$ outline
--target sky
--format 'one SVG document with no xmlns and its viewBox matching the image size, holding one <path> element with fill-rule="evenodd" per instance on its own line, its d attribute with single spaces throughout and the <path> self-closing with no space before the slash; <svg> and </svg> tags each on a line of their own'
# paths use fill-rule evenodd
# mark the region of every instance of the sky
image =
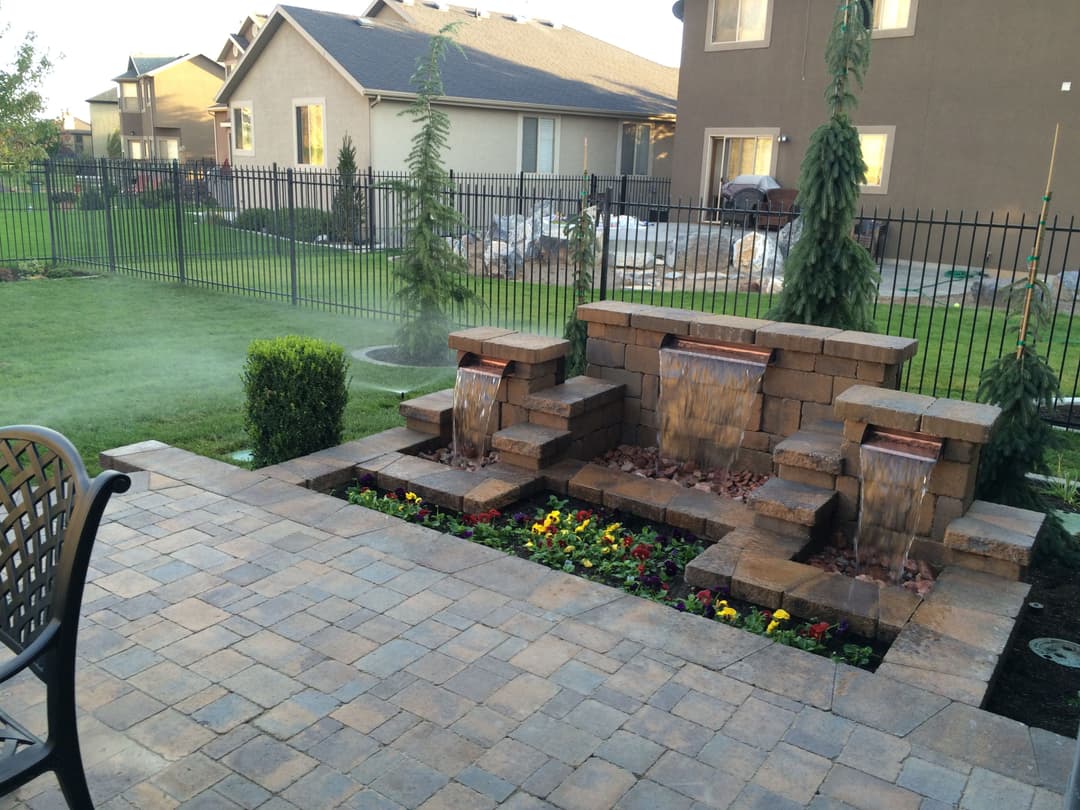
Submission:
<svg viewBox="0 0 1080 810">
<path fill-rule="evenodd" d="M 85 119 L 89 116 L 86 99 L 116 85 L 111 80 L 125 70 L 129 53 L 172 55 L 199 52 L 216 59 L 227 38 L 250 13 L 268 13 L 274 8 L 274 0 L 184 0 L 171 4 L 134 4 L 127 0 L 96 0 L 87 3 L 68 0 L 0 0 L 0 28 L 11 26 L 0 39 L 0 69 L 7 69 L 9 59 L 27 32 L 36 33 L 38 50 L 46 53 L 55 65 L 42 87 L 49 116 L 66 111 Z M 671 13 L 672 0 L 458 0 L 454 5 L 528 14 L 535 18 L 552 19 L 663 64 L 678 66 L 682 24 Z M 369 0 L 290 0 L 286 4 L 359 15 L 369 6 Z"/>
</svg>

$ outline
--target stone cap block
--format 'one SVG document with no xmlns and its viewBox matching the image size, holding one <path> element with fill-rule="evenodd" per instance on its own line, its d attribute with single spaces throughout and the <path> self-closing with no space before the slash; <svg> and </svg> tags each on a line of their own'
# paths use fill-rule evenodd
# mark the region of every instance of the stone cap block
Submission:
<svg viewBox="0 0 1080 810">
<path fill-rule="evenodd" d="M 482 354 L 484 342 L 499 337 L 514 334 L 515 330 L 496 327 L 484 326 L 451 332 L 448 338 L 448 344 L 451 349 L 478 354 Z"/>
<path fill-rule="evenodd" d="M 594 377 L 580 376 L 569 379 L 565 383 L 528 395 L 521 404 L 527 409 L 569 418 L 581 415 L 591 408 L 602 406 L 621 399 L 624 388 L 623 384 L 610 383 Z"/>
<path fill-rule="evenodd" d="M 690 324 L 702 317 L 699 313 L 670 307 L 642 306 L 639 310 L 633 313 L 631 317 L 630 325 L 639 329 L 682 336 L 689 335 Z"/>
<path fill-rule="evenodd" d="M 842 456 L 841 452 L 842 436 L 832 433 L 825 433 L 808 430 L 801 430 L 778 443 L 773 452 L 773 459 L 775 463 L 826 473 L 832 475 L 839 475 L 842 470 Z"/>
<path fill-rule="evenodd" d="M 1036 537 L 1045 519 L 1044 514 L 1028 510 L 980 501 L 975 501 L 964 516 L 952 521 L 946 529 L 944 543 L 946 547 L 1013 562 L 1021 566 L 1029 565 Z"/>
<path fill-rule="evenodd" d="M 780 479 L 774 477 L 752 492 L 747 499 L 756 514 L 806 526 L 812 527 L 828 516 L 836 500 L 836 492 Z"/>
<path fill-rule="evenodd" d="M 821 570 L 805 564 L 763 556 L 750 552 L 744 552 L 739 558 L 732 579 L 732 593 L 735 597 L 774 609 L 780 607 L 784 593 L 821 574 Z"/>
<path fill-rule="evenodd" d="M 844 331 L 825 339 L 824 354 L 831 356 L 890 365 L 899 364 L 915 355 L 918 349 L 918 343 L 916 339 L 855 331 Z"/>
<path fill-rule="evenodd" d="M 536 364 L 565 357 L 571 345 L 567 340 L 532 334 L 516 332 L 494 337 L 483 341 L 481 355 L 495 359 Z"/>
<path fill-rule="evenodd" d="M 935 401 L 934 397 L 863 385 L 856 385 L 846 390 L 837 397 L 834 403 L 834 413 L 838 418 L 877 425 L 883 427 L 901 430 L 916 431 L 921 430 L 923 415 Z"/>
<path fill-rule="evenodd" d="M 975 403 L 949 399 L 937 399 L 925 412 L 922 419 L 922 430 L 937 436 L 980 444 L 987 444 L 1001 414 L 1001 410 L 998 406 L 982 403 Z"/>
<path fill-rule="evenodd" d="M 495 449 L 531 458 L 550 458 L 569 445 L 571 437 L 570 432 L 545 427 L 530 423 L 520 423 L 496 432 L 492 437 L 492 445 Z"/>
<path fill-rule="evenodd" d="M 819 576 L 806 581 L 784 594 L 782 605 L 790 613 L 801 618 L 825 620 L 834 623 L 842 619 L 847 621 L 855 632 L 867 637 L 872 637 L 876 634 L 879 605 L 879 588 L 876 583 L 857 580 L 840 574 L 819 572 Z"/>
<path fill-rule="evenodd" d="M 480 482 L 467 491 L 463 496 L 462 510 L 468 513 L 476 513 L 486 511 L 493 508 L 498 509 L 515 502 L 521 497 L 521 487 L 508 482 L 492 478 Z"/>
<path fill-rule="evenodd" d="M 710 314 L 700 316 L 691 323 L 689 335 L 693 337 L 751 345 L 754 344 L 757 330 L 771 325 L 776 322 L 761 319 L 757 319 L 726 315 Z"/>
<path fill-rule="evenodd" d="M 896 637 L 922 603 L 922 598 L 915 593 L 899 587 L 885 587 L 879 589 L 878 622 L 877 637 L 885 641 L 890 641 Z"/>
<path fill-rule="evenodd" d="M 684 576 L 686 583 L 696 588 L 720 589 L 729 587 L 739 559 L 742 554 L 742 549 L 721 543 L 716 543 L 708 547 L 685 567 Z"/>
<path fill-rule="evenodd" d="M 803 324 L 774 322 L 769 325 L 759 328 L 755 335 L 755 344 L 766 347 L 792 350 L 822 355 L 825 340 L 841 333 L 839 329 Z"/>
<path fill-rule="evenodd" d="M 578 319 L 588 322 L 620 326 L 629 326 L 632 314 L 646 308 L 646 305 L 613 300 L 605 300 L 579 305 L 575 311 Z"/>
<path fill-rule="evenodd" d="M 947 604 L 1013 618 L 1020 614 L 1031 588 L 1029 584 L 1011 580 L 988 573 L 979 572 L 959 566 L 949 566 L 940 573 L 933 589 L 925 601 L 935 604 Z"/>
<path fill-rule="evenodd" d="M 445 389 L 408 400 L 399 404 L 399 412 L 402 417 L 423 422 L 437 423 L 441 425 L 448 424 L 452 418 L 454 395 L 454 389 Z"/>
</svg>

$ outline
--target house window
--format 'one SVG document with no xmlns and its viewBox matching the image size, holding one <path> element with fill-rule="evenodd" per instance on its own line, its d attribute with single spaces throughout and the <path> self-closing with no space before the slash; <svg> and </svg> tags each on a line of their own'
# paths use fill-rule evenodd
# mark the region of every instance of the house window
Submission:
<svg viewBox="0 0 1080 810">
<path fill-rule="evenodd" d="M 708 24 L 709 38 L 706 44 L 706 50 L 765 47 L 769 45 L 772 10 L 772 0 L 711 0 L 709 7 L 709 19 Z"/>
<path fill-rule="evenodd" d="M 171 161 L 179 159 L 179 140 L 175 138 L 162 138 L 158 140 L 158 158 Z"/>
<path fill-rule="evenodd" d="M 651 128 L 649 124 L 642 124 L 624 123 L 622 127 L 620 174 L 649 175 Z"/>
<path fill-rule="evenodd" d="M 141 141 L 136 140 L 128 141 L 128 157 L 133 160 L 140 160 L 144 159 L 143 145 Z"/>
<path fill-rule="evenodd" d="M 142 106 L 139 97 L 139 91 L 138 84 L 134 82 L 120 82 L 120 111 L 128 113 L 137 113 L 142 111 Z"/>
<path fill-rule="evenodd" d="M 297 163 L 301 165 L 321 166 L 325 165 L 325 138 L 323 104 L 319 103 L 303 103 L 295 106 L 296 143 Z"/>
<path fill-rule="evenodd" d="M 780 132 L 779 128 L 755 129 L 740 129 L 710 128 L 705 130 L 705 143 L 703 161 L 702 196 L 710 205 L 719 203 L 723 184 L 741 175 L 774 175 L 777 156 L 775 145 Z"/>
<path fill-rule="evenodd" d="M 252 107 L 250 103 L 245 102 L 234 106 L 232 110 L 232 132 L 234 153 L 253 153 L 254 149 L 253 140 L 253 128 Z"/>
<path fill-rule="evenodd" d="M 917 0 L 873 0 L 872 33 L 874 37 L 891 37 L 910 36 L 914 35 L 915 20 L 917 7 Z"/>
<path fill-rule="evenodd" d="M 857 126 L 863 160 L 867 165 L 866 182 L 860 186 L 861 193 L 874 194 L 887 194 L 895 131 L 895 126 Z"/>
<path fill-rule="evenodd" d="M 521 151 L 521 171 L 531 173 L 555 173 L 556 119 L 542 117 L 522 116 Z"/>
</svg>

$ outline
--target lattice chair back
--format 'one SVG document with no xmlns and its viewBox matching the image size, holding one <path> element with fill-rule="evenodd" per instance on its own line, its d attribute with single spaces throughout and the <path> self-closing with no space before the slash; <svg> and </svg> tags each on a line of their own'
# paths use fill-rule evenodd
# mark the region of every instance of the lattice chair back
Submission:
<svg viewBox="0 0 1080 810">
<path fill-rule="evenodd" d="M 0 639 L 16 656 L 0 664 L 0 684 L 28 668 L 46 685 L 48 732 L 43 741 L 5 712 L 0 711 L 0 739 L 4 756 L 0 758 L 0 796 L 50 770 L 55 770 L 69 807 L 93 807 L 81 763 L 75 717 L 75 652 L 80 608 L 91 550 L 104 509 L 112 493 L 126 491 L 131 483 L 127 475 L 109 471 L 90 480 L 74 446 L 60 434 L 45 428 L 29 426 L 0 427 Z"/>
</svg>

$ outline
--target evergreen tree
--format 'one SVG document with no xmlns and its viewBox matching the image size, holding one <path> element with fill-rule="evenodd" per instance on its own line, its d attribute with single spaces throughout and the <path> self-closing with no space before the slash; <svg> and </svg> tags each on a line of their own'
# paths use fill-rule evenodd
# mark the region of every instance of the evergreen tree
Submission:
<svg viewBox="0 0 1080 810">
<path fill-rule="evenodd" d="M 586 190 L 581 192 L 581 203 L 578 215 L 565 226 L 564 231 L 568 241 L 568 253 L 573 269 L 575 307 L 567 322 L 563 337 L 571 343 L 566 362 L 566 376 L 571 377 L 584 374 L 586 367 L 587 324 L 577 318 L 576 307 L 588 302 L 592 287 L 592 271 L 595 265 L 596 251 L 596 225 L 590 209 L 586 204 Z"/>
<path fill-rule="evenodd" d="M 812 134 L 800 171 L 799 195 L 804 231 L 787 258 L 783 291 L 768 316 L 778 320 L 873 332 L 872 309 L 879 279 L 871 255 L 851 236 L 859 199 L 859 185 L 865 181 L 866 170 L 858 135 L 848 116 L 857 103 L 852 84 L 861 88 L 869 63 L 871 36 L 868 0 L 839 3 L 826 50 L 826 63 L 832 80 L 825 94 L 831 118 Z"/>
<path fill-rule="evenodd" d="M 115 130 L 107 136 L 106 143 L 106 156 L 111 159 L 119 159 L 123 157 L 123 152 L 121 136 L 119 130 Z"/>
<path fill-rule="evenodd" d="M 357 177 L 356 150 L 350 135 L 345 134 L 338 153 L 337 172 L 337 187 L 332 204 L 332 238 L 336 241 L 350 243 L 358 243 L 362 220 L 361 195 Z"/>
<path fill-rule="evenodd" d="M 412 82 L 417 92 L 416 98 L 403 113 L 420 126 L 413 138 L 408 161 L 409 179 L 396 185 L 405 194 L 405 221 L 407 233 L 404 251 L 393 267 L 398 286 L 395 292 L 405 318 L 397 333 L 398 348 L 411 361 L 421 363 L 439 362 L 446 356 L 450 317 L 444 306 L 459 305 L 479 298 L 463 281 L 467 267 L 464 257 L 456 253 L 446 238 L 462 231 L 463 219 L 452 203 L 452 183 L 440 157 L 446 145 L 450 126 L 448 114 L 434 106 L 434 101 L 444 93 L 440 66 L 453 42 L 452 37 L 458 24 L 450 24 L 433 36 L 426 56 L 420 58 Z"/>
</svg>

